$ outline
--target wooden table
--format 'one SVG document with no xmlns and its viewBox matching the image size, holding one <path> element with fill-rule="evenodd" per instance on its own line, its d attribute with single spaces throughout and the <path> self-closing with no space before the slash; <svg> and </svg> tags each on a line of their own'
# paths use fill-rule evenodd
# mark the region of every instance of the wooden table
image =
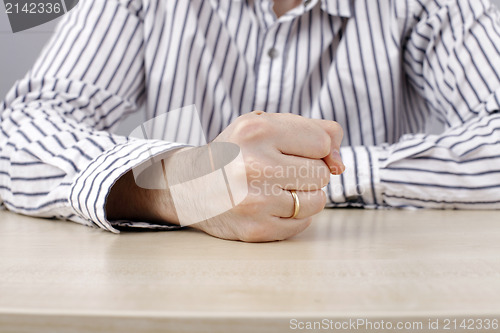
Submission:
<svg viewBox="0 0 500 333">
<path fill-rule="evenodd" d="M 305 232 L 287 241 L 262 244 L 250 244 L 216 239 L 194 230 L 113 234 L 67 222 L 29 218 L 0 211 L 0 332 L 222 332 L 295 332 L 308 325 L 328 325 L 330 332 L 348 323 L 365 321 L 365 326 L 350 326 L 352 332 L 370 331 L 376 325 L 415 325 L 421 321 L 422 331 L 437 332 L 427 326 L 438 321 L 441 329 L 448 319 L 450 329 L 464 319 L 500 321 L 500 211 L 404 211 L 324 210 Z M 495 332 L 492 328 L 473 332 Z"/>
</svg>

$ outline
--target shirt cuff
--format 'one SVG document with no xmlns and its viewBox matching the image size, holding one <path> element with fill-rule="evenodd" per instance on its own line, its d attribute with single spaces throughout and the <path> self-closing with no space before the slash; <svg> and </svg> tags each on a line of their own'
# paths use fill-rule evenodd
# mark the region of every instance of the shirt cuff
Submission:
<svg viewBox="0 0 500 333">
<path fill-rule="evenodd" d="M 74 182 L 70 194 L 70 204 L 79 216 L 76 218 L 85 220 L 87 225 L 93 225 L 118 234 L 119 230 L 115 228 L 120 226 L 159 229 L 172 229 L 172 226 L 166 225 L 160 225 L 144 222 L 118 221 L 112 223 L 106 219 L 105 205 L 108 195 L 112 187 L 119 178 L 130 170 L 149 160 L 153 157 L 171 150 L 185 146 L 180 144 L 170 143 L 162 141 L 133 139 L 126 143 L 118 145 L 102 154 L 96 158 L 89 164 L 87 168 L 80 173 Z"/>
<path fill-rule="evenodd" d="M 382 193 L 379 175 L 379 159 L 384 150 L 374 147 L 355 146 L 357 147 L 342 147 L 340 152 L 344 164 L 346 168 L 343 174 L 339 175 L 331 176 L 330 183 L 326 189 L 329 200 L 326 207 L 355 207 L 374 208 L 383 206 Z"/>
</svg>

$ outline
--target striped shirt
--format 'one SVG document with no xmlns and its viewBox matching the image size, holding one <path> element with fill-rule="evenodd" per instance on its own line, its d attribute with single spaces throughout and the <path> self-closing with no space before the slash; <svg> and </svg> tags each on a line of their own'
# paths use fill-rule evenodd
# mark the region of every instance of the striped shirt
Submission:
<svg viewBox="0 0 500 333">
<path fill-rule="evenodd" d="M 116 232 L 121 225 L 161 228 L 153 224 L 107 221 L 104 204 L 111 187 L 124 173 L 146 161 L 152 153 L 159 154 L 180 146 L 172 141 L 138 139 L 112 134 L 122 119 L 130 113 L 145 109 L 147 117 L 151 118 L 170 110 L 194 104 L 200 112 L 204 129 L 210 141 L 239 115 L 255 110 L 298 114 L 305 117 L 335 120 L 343 126 L 345 133 L 341 154 L 348 170 L 341 176 L 333 176 L 327 190 L 329 206 L 500 209 L 500 15 L 488 0 L 309 0 L 278 18 L 272 13 L 272 0 L 82 0 L 61 22 L 30 72 L 12 88 L 1 106 L 0 157 L 0 198 L 7 209 L 24 214 L 66 219 Z"/>
</svg>

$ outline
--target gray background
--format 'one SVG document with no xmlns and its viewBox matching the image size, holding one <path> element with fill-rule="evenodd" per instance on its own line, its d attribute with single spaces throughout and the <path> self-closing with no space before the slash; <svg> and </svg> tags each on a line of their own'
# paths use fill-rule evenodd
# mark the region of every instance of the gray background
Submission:
<svg viewBox="0 0 500 333">
<path fill-rule="evenodd" d="M 1 47 L 0 56 L 0 100 L 2 100 L 10 88 L 16 80 L 21 78 L 29 69 L 39 54 L 43 46 L 49 38 L 59 18 L 55 20 L 23 32 L 13 33 L 11 31 L 3 1 L 0 5 L 0 43 Z M 118 133 L 126 135 L 143 121 L 142 113 L 139 112 L 130 116 L 123 123 L 119 128 Z M 490 0 L 495 4 L 500 7 L 500 0 Z"/>
<path fill-rule="evenodd" d="M 23 77 L 30 68 L 37 58 L 43 47 L 50 37 L 57 23 L 62 17 L 41 25 L 22 32 L 12 33 L 7 15 L 5 12 L 4 2 L 0 0 L 0 101 L 3 100 L 6 94 L 17 80 Z M 136 127 L 144 121 L 144 112 L 138 112 L 129 116 L 120 126 L 116 133 L 127 135 Z"/>
</svg>

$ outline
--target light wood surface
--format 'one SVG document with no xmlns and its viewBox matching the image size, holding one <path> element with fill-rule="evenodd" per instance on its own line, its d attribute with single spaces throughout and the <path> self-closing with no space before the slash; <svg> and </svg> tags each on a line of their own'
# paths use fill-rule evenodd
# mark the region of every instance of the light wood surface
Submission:
<svg viewBox="0 0 500 333">
<path fill-rule="evenodd" d="M 173 232 L 148 232 L 113 234 L 67 222 L 29 218 L 0 211 L 0 332 L 188 332 L 193 331 L 216 332 L 292 332 L 290 321 L 294 318 L 303 322 L 327 319 L 339 321 L 362 318 L 395 322 L 402 320 L 420 320 L 426 324 L 430 318 L 468 318 L 477 316 L 500 319 L 500 211 L 404 211 L 326 210 L 315 218 L 312 226 L 303 233 L 287 241 L 261 244 L 251 244 L 220 240 L 190 229 Z"/>
</svg>

